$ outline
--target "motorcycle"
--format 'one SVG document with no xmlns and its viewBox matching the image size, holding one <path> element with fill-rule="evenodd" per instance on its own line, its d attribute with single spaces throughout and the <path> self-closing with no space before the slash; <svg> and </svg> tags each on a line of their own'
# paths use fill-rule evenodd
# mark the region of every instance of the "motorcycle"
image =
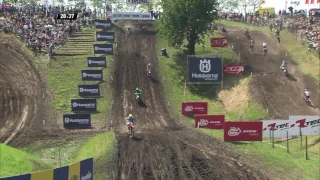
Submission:
<svg viewBox="0 0 320 180">
<path fill-rule="evenodd" d="M 134 123 L 133 122 L 129 122 L 129 125 L 128 126 L 130 138 L 132 138 L 134 135 Z"/>
<path fill-rule="evenodd" d="M 263 55 L 266 56 L 267 50 L 267 48 L 263 48 Z"/>
<path fill-rule="evenodd" d="M 286 76 L 288 74 L 287 69 L 286 67 L 282 67 L 282 69 Z"/>
<path fill-rule="evenodd" d="M 147 68 L 147 75 L 150 76 L 151 74 L 151 68 Z"/>
<path fill-rule="evenodd" d="M 140 99 L 141 93 L 135 93 L 136 99 L 136 100 L 140 101 Z"/>
<path fill-rule="evenodd" d="M 254 46 L 250 45 L 250 50 L 251 54 L 253 51 L 253 47 Z"/>
</svg>

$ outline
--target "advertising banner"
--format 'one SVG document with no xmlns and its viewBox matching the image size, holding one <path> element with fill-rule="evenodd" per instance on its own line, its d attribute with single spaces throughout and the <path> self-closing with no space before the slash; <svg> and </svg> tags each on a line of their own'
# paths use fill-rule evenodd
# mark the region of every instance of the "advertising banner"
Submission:
<svg viewBox="0 0 320 180">
<path fill-rule="evenodd" d="M 204 57 L 188 56 L 188 81 L 189 83 L 208 84 L 220 84 L 222 80 L 223 74 L 222 66 L 222 62 L 221 58 Z"/>
<path fill-rule="evenodd" d="M 320 135 L 320 116 L 289 116 L 290 129 L 289 134 L 290 135 L 300 135 L 300 131 L 302 135 Z"/>
<path fill-rule="evenodd" d="M 99 97 L 100 95 L 100 91 L 99 84 L 93 84 L 89 85 L 78 85 L 78 88 L 79 96 L 84 97 L 90 97 L 88 96 L 95 97 Z"/>
<path fill-rule="evenodd" d="M 66 167 L 62 167 L 54 169 L 53 180 L 61 180 L 68 179 L 68 176 L 69 166 L 64 166 Z"/>
<path fill-rule="evenodd" d="M 76 162 L 78 163 L 75 163 L 69 166 L 68 179 L 69 180 L 80 180 L 80 162 Z"/>
<path fill-rule="evenodd" d="M 263 123 L 262 121 L 258 121 L 250 122 L 252 121 L 244 122 L 246 121 L 243 121 L 239 122 L 224 122 L 224 141 L 262 141 L 262 133 Z"/>
<path fill-rule="evenodd" d="M 113 55 L 113 44 L 94 44 L 93 47 L 94 45 L 93 49 L 94 47 L 94 54 L 104 54 Z"/>
<path fill-rule="evenodd" d="M 106 62 L 106 57 L 87 57 L 88 65 L 88 67 L 106 67 L 107 63 Z"/>
<path fill-rule="evenodd" d="M 111 19 L 114 21 L 115 20 L 152 20 L 152 18 L 151 13 L 147 13 L 131 12 L 116 12 L 112 13 Z"/>
<path fill-rule="evenodd" d="M 224 74 L 227 75 L 235 75 L 233 76 L 243 75 L 244 73 L 244 64 L 224 64 Z"/>
<path fill-rule="evenodd" d="M 107 22 L 107 20 L 95 20 L 95 25 L 96 29 L 104 29 L 104 30 L 108 28 L 111 28 L 111 24 L 112 26 L 111 22 Z"/>
<path fill-rule="evenodd" d="M 80 162 L 80 179 L 83 180 L 91 180 L 95 179 L 93 177 L 94 172 L 93 174 L 93 158 L 89 158 L 89 159 L 84 160 Z"/>
<path fill-rule="evenodd" d="M 31 176 L 31 174 L 23 174 L 25 175 L 21 175 L 9 177 L 0 178 L 0 180 L 30 180 Z"/>
<path fill-rule="evenodd" d="M 225 120 L 225 115 L 196 115 L 195 118 L 195 127 L 203 128 L 216 129 L 223 129 L 223 124 Z"/>
<path fill-rule="evenodd" d="M 97 111 L 97 100 L 95 99 L 72 99 L 71 101 L 72 111 Z"/>
<path fill-rule="evenodd" d="M 273 130 L 274 136 L 275 137 L 277 138 L 282 137 L 286 137 L 287 135 L 287 130 L 288 132 L 290 127 L 289 122 L 289 120 L 262 120 L 263 124 L 263 137 L 272 137 L 271 131 Z"/>
<path fill-rule="evenodd" d="M 63 116 L 63 120 L 64 126 L 66 129 L 80 129 L 91 128 L 91 114 L 64 114 Z"/>
<path fill-rule="evenodd" d="M 126 3 L 129 4 L 148 4 L 149 2 L 149 0 L 126 0 Z"/>
<path fill-rule="evenodd" d="M 182 115 L 193 114 L 207 114 L 208 110 L 208 103 L 206 102 L 183 102 L 182 105 Z"/>
<path fill-rule="evenodd" d="M 211 43 L 211 47 L 218 47 L 223 48 L 221 47 L 226 47 L 228 46 L 228 42 L 227 38 L 212 38 L 210 39 Z"/>
<path fill-rule="evenodd" d="M 114 36 L 114 32 L 107 32 L 101 31 L 103 32 L 96 32 L 96 40 L 99 41 L 105 41 L 114 42 L 115 38 Z"/>
<path fill-rule="evenodd" d="M 53 180 L 53 169 L 44 171 L 38 172 L 36 172 L 31 174 L 31 179 L 29 180 L 45 180 L 43 179 L 48 180 Z"/>
<path fill-rule="evenodd" d="M 84 81 L 103 81 L 103 74 L 102 70 L 82 70 L 81 72 L 83 82 Z"/>
</svg>

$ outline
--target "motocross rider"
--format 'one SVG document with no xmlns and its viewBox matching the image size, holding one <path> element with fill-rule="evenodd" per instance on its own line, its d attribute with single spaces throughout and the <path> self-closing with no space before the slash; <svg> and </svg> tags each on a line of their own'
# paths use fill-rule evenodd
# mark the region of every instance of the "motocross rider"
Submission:
<svg viewBox="0 0 320 180">
<path fill-rule="evenodd" d="M 287 71 L 287 63 L 284 61 L 283 61 L 280 67 L 282 69 L 286 69 Z"/>
<path fill-rule="evenodd" d="M 250 48 L 253 49 L 255 43 L 253 39 L 251 39 L 250 42 Z"/>
<path fill-rule="evenodd" d="M 245 36 L 248 36 L 249 34 L 249 29 L 245 28 Z"/>
<path fill-rule="evenodd" d="M 132 114 L 129 114 L 128 118 L 127 119 L 127 123 L 128 131 L 129 133 L 129 128 L 130 122 L 133 123 L 134 123 L 135 119 Z"/>
<path fill-rule="evenodd" d="M 135 91 L 135 94 L 141 94 L 141 89 L 140 89 L 137 87 Z"/>
<path fill-rule="evenodd" d="M 263 49 L 263 50 L 267 50 L 267 44 L 264 40 L 262 45 Z"/>
<path fill-rule="evenodd" d="M 304 96 L 305 100 L 308 100 L 310 97 L 311 93 L 312 92 L 308 91 L 308 89 L 305 89 Z"/>
<path fill-rule="evenodd" d="M 149 63 L 148 62 L 147 69 L 148 74 L 151 68 L 151 64 Z"/>
</svg>

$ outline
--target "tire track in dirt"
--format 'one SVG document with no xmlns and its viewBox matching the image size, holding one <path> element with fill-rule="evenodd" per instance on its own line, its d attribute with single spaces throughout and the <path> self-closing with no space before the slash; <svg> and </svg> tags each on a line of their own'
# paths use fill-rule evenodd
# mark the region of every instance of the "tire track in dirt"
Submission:
<svg viewBox="0 0 320 180">
<path fill-rule="evenodd" d="M 132 36 L 127 39 L 125 33 L 121 28 L 117 27 L 116 35 L 118 44 L 115 59 L 115 72 L 113 84 L 114 92 L 113 117 L 116 135 L 118 142 L 118 151 L 114 166 L 115 175 L 114 179 L 124 180 L 131 179 L 161 180 L 165 179 L 176 180 L 184 180 L 189 179 L 193 180 L 226 179 L 266 179 L 266 176 L 256 170 L 248 159 L 235 159 L 240 156 L 234 152 L 232 148 L 226 146 L 221 142 L 187 128 L 181 127 L 169 114 L 164 99 L 162 86 L 158 80 L 158 61 L 155 50 L 156 38 L 152 23 L 145 23 L 144 26 L 149 30 L 142 30 L 136 27 L 138 23 L 131 22 L 122 22 L 122 28 L 130 27 L 135 27 Z M 133 113 L 137 120 L 135 128 L 136 132 L 134 138 L 130 139 L 124 130 L 126 116 L 128 112 Z M 136 87 L 142 88 L 142 99 L 145 105 L 140 105 L 136 102 L 133 94 Z M 146 66 L 150 61 L 152 65 L 152 78 L 148 77 L 146 73 Z M 247 166 L 240 166 L 237 164 L 251 164 Z M 204 153 L 203 147 L 210 152 Z M 125 102 L 128 102 L 129 106 L 124 106 Z M 128 109 L 132 106 L 132 110 Z"/>
<path fill-rule="evenodd" d="M 320 110 L 319 88 L 315 83 L 313 79 L 303 74 L 296 68 L 297 64 L 289 56 L 287 57 L 285 51 L 279 47 L 278 43 L 262 33 L 254 31 L 250 33 L 255 42 L 255 47 L 252 54 L 249 50 L 249 41 L 244 35 L 244 30 L 237 28 L 232 28 L 232 31 L 229 31 L 228 38 L 230 44 L 234 44 L 234 48 L 237 53 L 240 53 L 241 61 L 246 64 L 245 70 L 248 74 L 253 71 L 253 76 L 250 82 L 250 91 L 255 99 L 257 99 L 265 108 L 269 110 L 269 118 L 274 119 L 287 119 L 289 115 L 318 115 Z M 305 88 L 308 88 L 311 92 L 311 99 L 315 107 L 308 106 L 303 100 L 303 93 Z M 283 60 L 288 61 L 288 67 L 289 77 L 285 77 L 281 69 L 279 68 Z M 267 41 L 269 51 L 265 58 L 262 54 L 262 42 Z"/>
</svg>

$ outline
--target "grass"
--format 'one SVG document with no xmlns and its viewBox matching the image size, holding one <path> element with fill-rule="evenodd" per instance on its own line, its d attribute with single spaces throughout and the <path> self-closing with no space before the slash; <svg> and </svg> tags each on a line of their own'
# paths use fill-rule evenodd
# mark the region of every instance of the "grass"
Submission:
<svg viewBox="0 0 320 180">
<path fill-rule="evenodd" d="M 51 166 L 43 162 L 38 158 L 28 153 L 21 150 L 19 150 L 4 144 L 0 144 L 0 177 L 5 177 L 14 175 L 27 173 L 51 168 Z"/>
<path fill-rule="evenodd" d="M 312 77 L 315 81 L 318 86 L 320 86 L 320 64 L 319 57 L 315 53 L 311 53 L 306 45 L 303 45 L 297 40 L 298 39 L 286 30 L 282 30 L 280 34 L 281 40 L 280 46 L 288 52 L 288 55 L 290 55 L 294 61 L 298 64 L 299 69 L 304 73 Z M 269 36 L 274 38 L 275 40 L 275 32 L 271 32 L 269 28 L 267 27 L 252 26 L 252 25 L 237 22 L 227 21 L 216 21 L 216 23 L 221 23 L 227 26 L 238 27 L 243 28 L 243 29 L 247 27 L 251 30 L 259 31 L 264 33 Z"/>
<path fill-rule="evenodd" d="M 253 120 L 267 117 L 267 113 L 265 109 L 251 97 L 248 91 L 248 86 L 251 76 L 247 74 L 240 77 L 226 77 L 224 80 L 224 89 L 221 90 L 220 85 L 187 85 L 185 89 L 186 65 L 186 56 L 181 53 L 178 49 L 168 47 L 164 39 L 157 38 L 157 51 L 159 52 L 161 48 L 166 48 L 169 56 L 169 58 L 161 56 L 160 59 L 161 78 L 164 83 L 165 95 L 168 102 L 171 114 L 175 115 L 191 126 L 194 126 L 194 117 L 181 116 L 181 103 L 184 101 L 206 101 L 209 105 L 208 114 L 225 114 L 226 120 Z M 278 146 L 272 148 L 267 139 L 263 140 L 266 142 L 245 143 L 233 143 L 234 147 L 262 162 L 275 170 L 280 174 L 286 175 L 290 179 L 319 179 L 318 167 L 320 166 L 319 162 L 319 153 L 317 154 L 319 147 L 319 136 L 308 137 L 316 144 L 309 147 L 310 153 L 310 160 L 305 160 L 304 150 L 297 147 L 297 140 L 290 141 L 290 153 L 288 154 L 285 149 Z M 222 57 L 224 62 L 237 62 L 239 57 L 233 54 L 231 48 L 217 49 L 212 49 L 209 44 L 209 37 L 206 37 L 206 47 L 196 46 L 196 54 L 215 56 Z M 218 138 L 223 141 L 223 131 L 204 129 L 198 129 L 199 131 Z M 282 145 L 282 142 L 277 142 L 278 145 Z M 292 172 L 290 175 L 288 172 Z"/>
<path fill-rule="evenodd" d="M 94 31 L 90 29 L 86 29 L 80 32 L 79 32 L 77 36 L 72 38 L 72 41 L 68 41 L 65 46 L 62 47 L 55 51 L 62 54 L 71 52 L 78 53 L 91 52 L 84 55 L 66 56 L 57 56 L 53 58 L 47 66 L 45 66 L 44 61 L 44 57 L 37 58 L 37 63 L 39 66 L 39 70 L 43 71 L 46 73 L 48 85 L 54 97 L 53 103 L 55 108 L 60 112 L 63 113 L 71 112 L 71 99 L 81 98 L 78 94 L 78 84 L 97 84 L 97 81 L 89 81 L 83 82 L 81 79 L 81 70 L 88 69 L 100 69 L 98 68 L 91 68 L 87 67 L 87 56 L 93 56 L 93 42 L 81 42 L 83 39 L 94 40 Z M 111 60 L 114 56 L 107 56 L 107 67 L 103 71 L 104 81 L 100 83 L 101 97 L 97 97 L 97 113 L 92 113 L 92 118 L 96 120 L 102 120 L 107 119 L 108 115 L 108 111 L 111 104 L 111 93 L 108 89 L 108 85 L 110 78 L 110 74 L 113 64 Z M 92 33 L 91 35 L 88 33 Z"/>
<path fill-rule="evenodd" d="M 51 142 L 51 146 L 48 142 L 43 143 L 39 142 L 25 149 L 31 153 L 39 159 L 48 164 L 52 165 L 52 167 L 57 167 L 69 165 L 75 162 L 78 162 L 85 159 L 94 157 L 95 179 L 102 179 L 107 176 L 106 171 L 104 164 L 108 163 L 111 159 L 114 150 L 114 145 L 116 141 L 113 132 L 107 132 L 89 138 L 83 139 L 77 139 Z"/>
</svg>

